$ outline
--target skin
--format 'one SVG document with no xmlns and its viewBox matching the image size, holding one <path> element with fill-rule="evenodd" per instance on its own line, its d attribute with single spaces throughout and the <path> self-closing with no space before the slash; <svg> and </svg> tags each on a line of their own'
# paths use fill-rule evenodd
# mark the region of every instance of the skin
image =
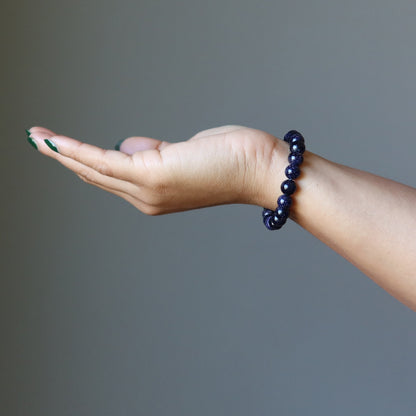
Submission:
<svg viewBox="0 0 416 416">
<path fill-rule="evenodd" d="M 84 181 L 122 197 L 145 214 L 158 215 L 223 204 L 240 203 L 275 209 L 282 181 L 286 179 L 284 172 L 289 151 L 287 143 L 263 131 L 240 126 L 224 126 L 200 132 L 188 140 L 180 143 L 170 143 L 146 137 L 130 137 L 123 141 L 119 151 L 102 149 L 68 137 L 62 136 L 42 127 L 31 127 L 30 133 L 40 152 L 56 160 L 73 171 Z M 393 296 L 416 312 L 416 189 L 378 176 L 329 161 L 310 152 L 305 152 L 301 176 L 296 180 L 297 188 L 291 210 L 291 218 L 357 267 Z M 47 138 L 58 148 L 59 153 L 53 151 L 44 143 Z"/>
</svg>

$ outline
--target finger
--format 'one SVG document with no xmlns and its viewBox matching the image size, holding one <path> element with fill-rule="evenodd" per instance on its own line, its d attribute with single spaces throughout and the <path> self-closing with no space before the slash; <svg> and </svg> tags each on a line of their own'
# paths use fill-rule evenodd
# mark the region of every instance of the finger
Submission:
<svg viewBox="0 0 416 416">
<path fill-rule="evenodd" d="M 84 165 L 72 159 L 64 157 L 61 157 L 59 161 L 64 166 L 71 170 L 75 173 L 85 182 L 101 188 L 113 193 L 118 192 L 122 192 L 126 194 L 134 195 L 139 192 L 139 187 L 131 182 L 118 179 L 101 174 L 95 170 Z"/>
<path fill-rule="evenodd" d="M 79 178 L 85 182 L 101 189 L 107 192 L 111 193 L 124 199 L 136 207 L 146 205 L 141 200 L 129 193 L 125 192 L 122 190 L 109 187 L 100 183 L 96 183 L 88 178 L 82 175 L 78 175 Z"/>
<path fill-rule="evenodd" d="M 136 168 L 130 155 L 113 150 L 106 150 L 65 136 L 55 135 L 45 130 L 40 130 L 30 129 L 30 136 L 36 143 L 40 151 L 48 156 L 53 158 L 62 163 L 64 157 L 71 159 L 96 171 L 104 176 L 113 177 L 118 179 L 130 181 Z M 46 139 L 49 146 L 45 143 Z"/>
<path fill-rule="evenodd" d="M 113 194 L 122 198 L 139 210 L 144 213 L 148 215 L 159 215 L 163 213 L 167 213 L 167 210 L 165 212 L 158 207 L 146 203 L 137 197 L 125 192 L 116 190 L 108 189 L 107 187 L 95 184 L 93 184 L 97 187 Z M 79 177 L 87 183 L 91 183 L 89 181 L 85 181 L 85 178 Z"/>
<path fill-rule="evenodd" d="M 54 135 L 56 134 L 51 130 L 44 127 L 38 126 L 33 126 L 35 127 L 31 127 L 28 131 L 31 133 L 40 132 L 48 133 Z"/>
<path fill-rule="evenodd" d="M 39 150 L 45 152 L 49 152 L 49 155 L 57 160 L 63 165 L 76 173 L 79 178 L 85 182 L 122 198 L 144 213 L 150 215 L 157 215 L 161 213 L 160 209 L 156 206 L 150 205 L 139 198 L 140 187 L 132 183 L 103 175 L 91 168 L 73 159 L 64 156 L 51 150 L 44 142 L 45 138 L 56 136 L 54 132 L 48 129 L 41 127 L 32 127 L 28 132 L 34 133 Z M 170 144 L 165 142 L 163 143 Z"/>
<path fill-rule="evenodd" d="M 116 145 L 116 149 L 124 153 L 131 155 L 134 153 L 139 151 L 152 150 L 156 149 L 160 151 L 164 148 L 170 145 L 170 143 L 152 138 L 134 136 L 136 137 L 130 137 L 120 142 Z"/>
<path fill-rule="evenodd" d="M 64 166 L 71 170 L 86 182 L 99 186 L 103 186 L 112 191 L 115 190 L 133 194 L 138 192 L 138 186 L 127 181 L 101 174 L 101 173 L 73 159 L 64 156 L 58 153 L 54 152 L 45 144 L 44 140 L 49 137 L 53 137 L 48 133 L 32 133 L 31 137 L 36 137 L 38 148 L 42 153 L 49 153 L 49 156 L 57 160 Z"/>
</svg>

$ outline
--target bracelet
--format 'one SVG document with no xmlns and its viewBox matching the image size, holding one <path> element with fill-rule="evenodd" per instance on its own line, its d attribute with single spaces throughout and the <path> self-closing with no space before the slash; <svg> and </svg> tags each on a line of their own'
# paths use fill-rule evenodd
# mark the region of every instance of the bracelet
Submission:
<svg viewBox="0 0 416 416">
<path fill-rule="evenodd" d="M 284 193 L 277 198 L 277 207 L 274 211 L 266 208 L 263 209 L 263 222 L 268 230 L 279 230 L 286 222 L 290 212 L 290 208 L 292 204 L 292 199 L 291 195 L 296 191 L 296 184 L 294 180 L 300 176 L 300 166 L 303 161 L 303 154 L 305 151 L 305 144 L 303 135 L 295 130 L 290 130 L 284 137 L 285 142 L 289 143 L 290 149 L 290 153 L 288 157 L 289 164 L 284 172 L 288 180 L 283 181 L 281 185 L 281 191 Z"/>
</svg>

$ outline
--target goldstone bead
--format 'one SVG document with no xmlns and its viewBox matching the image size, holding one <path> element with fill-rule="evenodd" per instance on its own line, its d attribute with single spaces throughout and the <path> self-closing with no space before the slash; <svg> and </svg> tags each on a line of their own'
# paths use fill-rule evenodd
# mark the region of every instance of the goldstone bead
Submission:
<svg viewBox="0 0 416 416">
<path fill-rule="evenodd" d="M 291 164 L 286 168 L 285 173 L 287 178 L 290 179 L 295 179 L 299 177 L 300 173 L 300 169 L 298 165 L 295 165 Z"/>
<path fill-rule="evenodd" d="M 305 143 L 303 136 L 300 136 L 296 135 L 292 137 L 291 138 L 289 142 L 291 144 L 298 144 L 300 143 L 304 145 Z"/>
<path fill-rule="evenodd" d="M 295 137 L 304 137 L 298 131 L 294 130 L 290 130 L 284 137 L 284 141 L 290 143 L 291 139 Z"/>
<path fill-rule="evenodd" d="M 266 208 L 264 208 L 262 214 L 263 218 L 269 216 L 270 216 L 274 214 L 274 211 Z"/>
<path fill-rule="evenodd" d="M 281 218 L 286 218 L 286 220 L 289 216 L 289 208 L 285 208 L 277 207 L 275 213 L 273 214 Z"/>
<path fill-rule="evenodd" d="M 288 157 L 288 159 L 289 163 L 295 165 L 300 166 L 303 162 L 303 155 L 299 153 L 290 153 Z"/>
<path fill-rule="evenodd" d="M 266 217 L 265 217 L 263 222 L 267 229 L 272 230 L 276 230 L 282 227 L 280 226 L 273 221 L 273 216 L 268 216 Z"/>
<path fill-rule="evenodd" d="M 290 196 L 288 195 L 282 194 L 284 195 L 279 196 L 278 200 L 277 198 L 277 203 L 278 207 L 283 209 L 287 209 L 291 206 L 292 202 L 292 200 Z"/>
<path fill-rule="evenodd" d="M 286 222 L 287 220 L 287 216 L 280 217 L 276 215 L 272 216 L 272 222 L 275 226 L 279 226 L 279 228 L 283 226 Z"/>
<path fill-rule="evenodd" d="M 295 192 L 296 188 L 296 184 L 293 180 L 289 179 L 286 179 L 281 185 L 281 190 L 284 194 L 288 195 L 292 195 Z"/>
<path fill-rule="evenodd" d="M 298 142 L 292 143 L 291 141 L 290 145 L 290 149 L 291 153 L 298 153 L 303 154 L 305 150 L 305 146 L 304 143 L 300 142 Z"/>
</svg>

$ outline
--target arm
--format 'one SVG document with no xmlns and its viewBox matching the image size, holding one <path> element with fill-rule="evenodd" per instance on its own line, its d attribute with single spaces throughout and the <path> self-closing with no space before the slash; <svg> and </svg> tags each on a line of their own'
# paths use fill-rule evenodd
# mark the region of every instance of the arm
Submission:
<svg viewBox="0 0 416 416">
<path fill-rule="evenodd" d="M 297 179 L 298 189 L 294 197 L 294 204 L 291 210 L 291 218 L 304 228 L 357 267 L 385 290 L 412 309 L 416 311 L 416 189 L 372 174 L 328 161 L 312 153 L 306 152 L 302 169 L 302 175 Z M 272 189 L 278 189 L 279 183 L 284 179 L 281 172 L 276 172 L 279 179 L 273 182 L 266 188 L 267 192 L 259 203 L 271 208 L 275 204 Z"/>
<path fill-rule="evenodd" d="M 59 136 L 44 128 L 35 127 L 30 130 L 30 138 L 40 152 L 56 160 L 73 171 L 84 181 L 120 196 L 146 214 L 156 215 L 222 204 L 243 203 L 274 209 L 287 163 L 288 144 L 267 133 L 239 126 L 225 126 L 200 132 L 189 140 L 173 144 L 149 138 L 137 137 L 128 138 L 123 142 L 119 151 L 101 149 L 64 136 Z M 305 152 L 301 175 L 296 181 L 298 186 L 291 211 L 291 218 L 356 266 L 392 295 L 416 311 L 416 189 L 377 176 L 328 161 L 310 152 Z M 44 139 L 50 140 L 54 145 L 48 147 Z"/>
</svg>

